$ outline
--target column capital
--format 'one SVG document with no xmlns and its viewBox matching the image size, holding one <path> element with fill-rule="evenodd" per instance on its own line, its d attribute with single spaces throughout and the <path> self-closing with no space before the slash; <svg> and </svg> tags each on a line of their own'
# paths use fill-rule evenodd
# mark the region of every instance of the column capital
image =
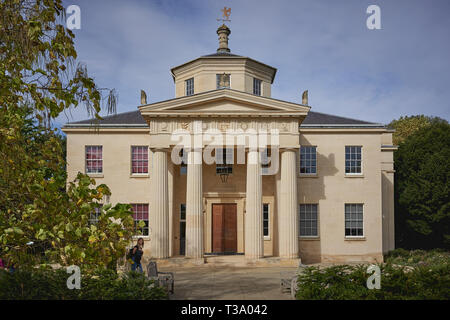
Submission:
<svg viewBox="0 0 450 320">
<path fill-rule="evenodd" d="M 279 152 L 281 153 L 287 151 L 293 151 L 297 152 L 300 148 L 300 146 L 295 146 L 293 147 L 279 147 Z"/>
<path fill-rule="evenodd" d="M 153 152 L 169 152 L 170 150 L 170 148 L 166 147 L 149 147 L 149 149 Z"/>
</svg>

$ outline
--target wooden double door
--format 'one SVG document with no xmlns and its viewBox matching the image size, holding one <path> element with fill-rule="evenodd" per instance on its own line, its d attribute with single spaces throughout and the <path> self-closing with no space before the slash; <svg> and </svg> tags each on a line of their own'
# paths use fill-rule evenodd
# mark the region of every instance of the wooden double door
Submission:
<svg viewBox="0 0 450 320">
<path fill-rule="evenodd" d="M 213 253 L 232 254 L 237 252 L 237 204 L 212 204 L 212 249 Z"/>
</svg>

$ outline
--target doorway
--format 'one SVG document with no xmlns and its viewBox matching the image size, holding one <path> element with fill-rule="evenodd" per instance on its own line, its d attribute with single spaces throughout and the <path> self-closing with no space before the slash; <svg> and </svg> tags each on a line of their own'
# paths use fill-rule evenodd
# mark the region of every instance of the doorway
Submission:
<svg viewBox="0 0 450 320">
<path fill-rule="evenodd" d="M 233 254 L 237 253 L 237 206 L 234 202 L 233 204 L 212 204 L 212 252 L 218 254 Z"/>
</svg>

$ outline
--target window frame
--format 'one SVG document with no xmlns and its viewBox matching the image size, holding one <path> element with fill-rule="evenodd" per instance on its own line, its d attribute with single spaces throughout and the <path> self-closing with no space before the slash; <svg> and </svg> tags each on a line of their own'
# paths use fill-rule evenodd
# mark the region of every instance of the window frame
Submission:
<svg viewBox="0 0 450 320">
<path fill-rule="evenodd" d="M 234 149 L 232 148 L 228 148 L 218 147 L 214 149 L 215 151 L 216 171 L 216 175 L 227 174 L 233 174 L 234 151 Z M 218 150 L 221 149 L 222 151 L 222 159 L 223 163 L 218 163 L 217 160 L 217 150 Z M 227 154 L 228 154 L 227 150 L 231 150 L 232 161 L 231 165 L 227 163 Z M 225 171 L 219 171 L 218 169 L 220 168 L 224 170 Z"/>
<path fill-rule="evenodd" d="M 363 174 L 363 146 L 361 145 L 346 145 L 344 149 L 344 174 L 347 176 L 362 176 Z M 358 159 L 352 160 L 351 158 L 352 152 L 348 153 L 350 155 L 350 159 L 348 161 L 347 158 L 347 148 L 352 148 L 355 147 L 360 149 L 360 155 L 359 164 L 360 172 L 348 172 L 347 174 L 347 162 L 358 161 Z M 353 166 L 348 167 L 351 169 L 352 167 Z M 356 155 L 359 153 L 355 153 Z"/>
<path fill-rule="evenodd" d="M 85 173 L 88 175 L 92 176 L 96 176 L 103 175 L 104 171 L 103 170 L 103 145 L 85 145 Z M 99 159 L 92 159 L 88 160 L 87 154 L 88 156 L 88 148 L 94 148 L 92 147 L 100 148 L 101 152 L 101 158 Z M 88 172 L 88 167 L 89 169 L 88 162 L 89 161 L 100 161 L 101 165 L 101 171 L 99 172 Z"/>
<path fill-rule="evenodd" d="M 298 231 L 299 238 L 306 239 L 318 239 L 320 236 L 320 230 L 319 209 L 319 204 L 317 203 L 300 203 L 298 207 L 298 215 L 299 220 Z M 301 220 L 302 213 L 302 209 L 301 211 L 302 206 L 306 206 L 307 205 L 313 206 L 316 208 L 315 211 L 315 219 L 309 219 L 310 222 L 315 220 L 316 226 L 316 235 L 302 235 L 301 233 L 302 227 L 301 229 L 302 218 Z M 305 221 L 308 219 L 302 219 Z M 310 230 L 312 230 L 312 227 L 310 227 Z"/>
<path fill-rule="evenodd" d="M 359 238 L 365 238 L 365 234 L 364 229 L 365 231 L 364 224 L 364 203 L 345 203 L 344 206 L 344 234 L 345 238 L 354 238 L 358 239 Z M 351 218 L 347 220 L 347 206 L 351 206 L 352 205 L 361 206 L 361 212 L 362 220 L 360 221 L 359 219 L 353 220 Z M 360 236 L 359 234 L 355 235 L 347 235 L 346 233 L 347 225 L 347 221 L 349 222 L 359 222 L 363 223 L 361 229 L 362 233 Z M 352 229 L 356 229 L 358 231 L 355 233 L 359 233 L 358 232 L 359 227 L 354 228 L 350 227 L 350 234 Z M 352 213 L 350 210 L 350 218 Z M 353 213 L 357 214 L 360 212 L 355 212 Z"/>
<path fill-rule="evenodd" d="M 136 214 L 134 210 L 134 206 L 142 205 L 147 207 L 147 220 L 143 219 L 139 219 L 137 220 L 133 217 L 133 220 L 135 224 L 134 227 L 136 233 L 137 231 L 136 222 L 141 220 L 143 221 L 147 221 L 147 235 L 143 234 L 133 234 L 132 238 L 137 239 L 135 238 L 140 238 L 140 237 L 148 239 L 150 236 L 150 225 L 149 221 L 150 221 L 149 217 L 150 213 L 149 203 L 130 203 L 130 204 L 132 207 L 132 211 L 134 216 L 135 213 Z"/>
<path fill-rule="evenodd" d="M 270 229 L 271 221 L 270 215 L 271 215 L 270 209 L 271 209 L 270 203 L 263 203 L 262 205 L 263 223 L 263 236 L 264 240 L 270 240 L 271 238 L 271 233 Z M 264 222 L 267 221 L 267 235 L 264 234 Z M 267 219 L 264 218 L 264 206 L 267 206 Z"/>
<path fill-rule="evenodd" d="M 194 95 L 195 90 L 194 81 L 194 77 L 192 77 L 190 78 L 185 80 L 185 95 L 188 96 Z M 191 85 L 188 84 L 191 82 Z M 191 89 L 191 91 L 188 90 Z"/>
<path fill-rule="evenodd" d="M 315 145 L 301 145 L 299 149 L 299 175 L 304 176 L 317 176 L 318 174 L 318 170 L 317 151 L 317 146 Z M 302 148 L 314 148 L 315 150 L 315 156 L 314 163 L 315 161 L 315 166 L 309 166 L 309 169 L 315 167 L 315 173 L 300 172 L 302 171 Z M 311 158 L 309 159 L 305 159 L 305 172 L 306 170 L 306 161 L 312 161 Z M 312 155 L 312 153 L 308 153 L 308 155 Z"/>
<path fill-rule="evenodd" d="M 267 148 L 263 148 L 260 152 L 261 170 L 262 175 L 269 175 L 269 168 L 271 167 L 272 161 L 272 149 L 269 147 L 265 147 Z M 266 162 L 267 160 L 267 163 L 263 163 Z"/>
<path fill-rule="evenodd" d="M 226 72 L 218 74 L 216 72 L 216 90 L 223 89 L 231 89 L 231 73 L 224 73 Z M 229 86 L 227 87 L 220 87 L 219 84 L 218 79 L 219 81 L 218 76 L 224 75 L 222 74 L 225 74 L 229 76 Z"/>
<path fill-rule="evenodd" d="M 180 175 L 187 175 L 187 163 L 188 161 L 187 156 L 187 152 L 186 154 L 184 148 L 182 148 L 181 147 L 179 156 L 181 157 L 180 170 Z"/>
<path fill-rule="evenodd" d="M 150 163 L 149 146 L 141 145 L 132 145 L 130 148 L 130 174 L 133 176 L 149 176 L 149 170 L 150 166 L 149 165 Z M 142 160 L 136 159 L 138 160 L 133 160 L 133 148 L 146 148 L 147 152 L 147 173 L 143 173 L 133 172 L 133 161 L 145 161 L 145 159 L 140 159 Z"/>
<path fill-rule="evenodd" d="M 97 225 L 99 220 L 98 217 L 99 217 L 101 213 L 101 209 L 103 205 L 104 204 L 99 204 L 99 207 L 95 207 L 94 210 L 94 212 L 90 212 L 90 214 L 88 220 L 88 224 L 89 226 L 93 225 L 95 226 Z"/>
<path fill-rule="evenodd" d="M 179 241 L 178 241 L 180 245 L 179 249 L 180 255 L 181 253 L 181 238 L 182 223 L 184 223 L 184 229 L 185 227 L 184 233 L 185 231 L 184 242 L 185 240 L 184 249 L 184 256 L 186 253 L 186 204 L 184 203 L 180 203 L 179 218 Z M 182 219 L 182 214 L 184 208 L 184 219 Z"/>
<path fill-rule="evenodd" d="M 255 95 L 262 96 L 263 90 L 262 91 L 263 86 L 262 85 L 263 81 L 260 79 L 253 77 L 253 94 Z M 259 84 L 259 88 L 260 89 L 256 90 L 257 87 L 254 85 Z"/>
</svg>

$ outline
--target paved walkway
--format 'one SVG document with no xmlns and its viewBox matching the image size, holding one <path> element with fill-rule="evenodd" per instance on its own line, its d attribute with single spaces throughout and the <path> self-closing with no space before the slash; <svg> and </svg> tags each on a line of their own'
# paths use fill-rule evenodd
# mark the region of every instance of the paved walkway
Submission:
<svg viewBox="0 0 450 320">
<path fill-rule="evenodd" d="M 296 268 L 292 267 L 241 267 L 219 266 L 203 266 L 199 267 L 170 267 L 160 268 L 160 271 L 170 271 L 174 272 L 175 282 L 175 292 L 169 299 L 180 300 L 205 299 L 206 300 L 247 300 L 251 299 L 266 300 L 287 300 L 291 299 L 290 294 L 282 293 L 280 289 L 280 279 L 295 275 Z"/>
</svg>

